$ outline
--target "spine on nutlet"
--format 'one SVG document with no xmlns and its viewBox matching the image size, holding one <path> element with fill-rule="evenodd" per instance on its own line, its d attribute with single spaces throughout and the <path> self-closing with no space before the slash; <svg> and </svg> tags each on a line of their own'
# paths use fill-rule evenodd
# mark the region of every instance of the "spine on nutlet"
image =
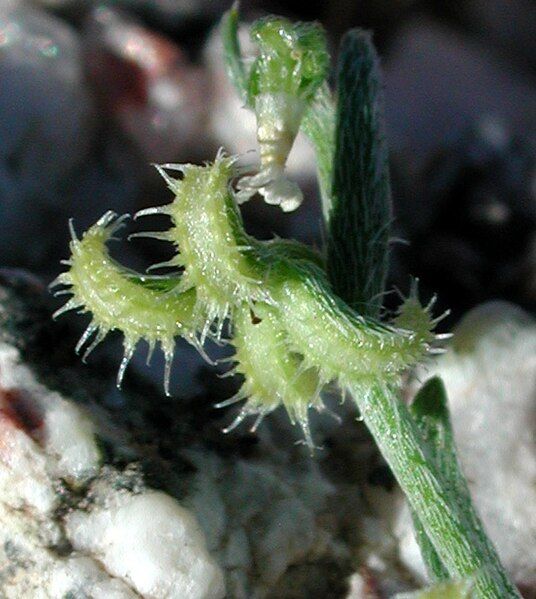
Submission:
<svg viewBox="0 0 536 599">
<path fill-rule="evenodd" d="M 147 342 L 150 354 L 158 342 L 166 358 L 165 389 L 169 395 L 169 380 L 176 336 L 182 336 L 194 345 L 198 345 L 195 334 L 201 323 L 195 316 L 196 295 L 193 289 L 182 291 L 177 284 L 164 292 L 144 283 L 144 277 L 135 274 L 116 263 L 109 255 L 106 244 L 123 224 L 125 216 L 119 218 L 110 210 L 78 240 L 71 224 L 71 259 L 65 262 L 68 267 L 67 271 L 59 275 L 52 285 L 67 287 L 56 293 L 73 295 L 65 305 L 54 313 L 55 318 L 67 311 L 77 308 L 80 312 L 91 314 L 92 319 L 76 348 L 78 353 L 88 344 L 84 354 L 84 360 L 111 330 L 120 330 L 124 336 L 124 354 L 118 373 L 118 385 L 122 380 L 125 370 L 139 341 L 143 340 Z"/>
</svg>

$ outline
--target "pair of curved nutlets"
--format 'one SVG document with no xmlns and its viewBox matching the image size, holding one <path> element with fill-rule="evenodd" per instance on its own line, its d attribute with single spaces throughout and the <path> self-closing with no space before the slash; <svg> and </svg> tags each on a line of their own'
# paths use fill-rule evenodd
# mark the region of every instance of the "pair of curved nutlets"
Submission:
<svg viewBox="0 0 536 599">
<path fill-rule="evenodd" d="M 322 256 L 303 244 L 286 240 L 258 241 L 244 231 L 231 181 L 234 175 L 234 160 L 220 153 L 214 163 L 203 166 L 185 165 L 179 167 L 184 176 L 179 181 L 164 173 L 168 185 L 175 197 L 172 203 L 140 212 L 136 216 L 158 213 L 169 215 L 172 225 L 169 231 L 143 234 L 170 242 L 177 248 L 176 256 L 163 266 L 175 267 L 180 274 L 151 276 L 138 274 L 121 266 L 108 255 L 106 244 L 125 220 L 109 211 L 79 239 L 73 234 L 68 272 L 61 273 L 54 283 L 66 286 L 72 296 L 55 316 L 73 308 L 91 314 L 92 320 L 77 346 L 78 351 L 89 342 L 85 356 L 113 329 L 119 329 L 124 334 L 124 355 L 118 374 L 118 384 L 139 341 L 146 341 L 151 351 L 159 343 L 166 357 L 165 390 L 169 394 L 169 378 L 176 336 L 181 336 L 201 350 L 205 339 L 227 340 L 235 346 L 235 372 L 244 376 L 244 382 L 238 394 L 220 406 L 247 399 L 229 430 L 250 415 L 256 415 L 255 428 L 264 416 L 283 403 L 292 421 L 300 424 L 308 444 L 312 446 L 307 414 L 309 408 L 322 409 L 320 393 L 325 384 L 335 382 L 343 389 L 395 382 L 404 371 L 425 356 L 435 338 L 429 309 L 421 306 L 414 291 L 404 302 L 398 314 L 390 324 L 363 317 L 349 307 L 332 292 L 325 273 Z"/>
</svg>

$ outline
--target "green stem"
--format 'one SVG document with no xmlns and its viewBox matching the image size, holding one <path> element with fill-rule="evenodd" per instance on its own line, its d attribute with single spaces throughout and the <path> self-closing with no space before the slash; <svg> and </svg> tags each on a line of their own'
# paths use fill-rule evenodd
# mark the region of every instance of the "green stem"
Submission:
<svg viewBox="0 0 536 599">
<path fill-rule="evenodd" d="M 448 492 L 448 487 L 434 466 L 434 461 L 414 420 L 394 389 L 377 385 L 365 394 L 359 386 L 354 391 L 354 398 L 366 424 L 404 492 L 411 507 L 418 516 L 430 540 L 451 577 L 458 579 L 472 578 L 474 582 L 474 596 L 480 599 L 497 599 L 520 598 L 519 594 L 508 578 L 491 544 L 453 502 Z"/>
</svg>

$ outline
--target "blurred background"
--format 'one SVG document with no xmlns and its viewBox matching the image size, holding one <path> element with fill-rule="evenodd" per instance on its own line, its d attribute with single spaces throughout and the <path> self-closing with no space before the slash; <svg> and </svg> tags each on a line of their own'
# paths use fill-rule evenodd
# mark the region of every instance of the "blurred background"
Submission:
<svg viewBox="0 0 536 599">
<path fill-rule="evenodd" d="M 217 30 L 219 18 L 230 5 L 230 0 L 118 0 L 105 4 L 91 0 L 0 0 L 0 266 L 26 269 L 48 281 L 60 271 L 59 260 L 68 255 L 68 217 L 72 217 L 80 233 L 109 208 L 123 214 L 172 199 L 150 163 L 210 160 L 221 145 L 233 154 L 255 148 L 254 117 L 243 108 L 226 80 Z M 339 38 L 349 27 L 371 28 L 381 56 L 385 83 L 385 109 L 390 147 L 395 211 L 394 236 L 402 241 L 393 246 L 391 284 L 407 291 L 410 274 L 420 277 L 424 296 L 438 292 L 441 307 L 453 310 L 445 326 L 450 327 L 467 309 L 489 298 L 508 299 L 534 312 L 536 299 L 536 4 L 530 0 L 461 0 L 454 2 L 408 0 L 262 1 L 242 2 L 241 11 L 244 23 L 270 11 L 300 20 L 318 19 L 328 32 L 334 63 Z M 300 138 L 293 151 L 289 172 L 303 187 L 308 201 L 290 217 L 256 199 L 244 207 L 247 226 L 257 237 L 268 238 L 276 233 L 319 245 L 322 233 L 311 148 Z M 140 268 L 165 259 L 171 250 L 155 241 L 137 240 L 112 249 L 126 263 Z M 155 220 L 142 228 L 166 227 L 166 222 Z"/>
</svg>

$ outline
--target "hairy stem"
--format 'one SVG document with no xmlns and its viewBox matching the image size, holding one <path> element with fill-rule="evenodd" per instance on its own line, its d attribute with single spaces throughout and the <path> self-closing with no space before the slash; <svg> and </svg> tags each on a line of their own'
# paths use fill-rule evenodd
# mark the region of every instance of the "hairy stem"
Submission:
<svg viewBox="0 0 536 599">
<path fill-rule="evenodd" d="M 365 395 L 359 387 L 353 395 L 367 425 L 405 494 L 411 507 L 417 515 L 443 564 L 452 578 L 463 579 L 470 577 L 474 580 L 474 596 L 480 599 L 496 599 L 521 598 L 507 577 L 491 544 L 464 514 L 448 492 L 448 485 L 435 466 L 433 455 L 421 434 L 416 423 L 394 389 L 389 386 L 376 385 Z"/>
</svg>

